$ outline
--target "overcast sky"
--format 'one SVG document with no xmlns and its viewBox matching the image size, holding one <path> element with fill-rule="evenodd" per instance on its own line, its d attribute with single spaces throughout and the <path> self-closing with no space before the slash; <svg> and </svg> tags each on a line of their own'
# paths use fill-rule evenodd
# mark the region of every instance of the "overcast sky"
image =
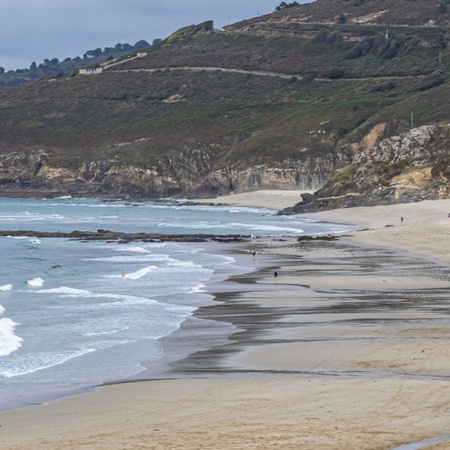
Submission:
<svg viewBox="0 0 450 450">
<path fill-rule="evenodd" d="M 241 20 L 273 12 L 281 1 L 275 0 L 0 0 L 0 66 L 8 70 L 29 67 L 32 62 L 40 63 L 46 59 L 82 56 L 88 50 L 115 46 L 119 42 L 133 45 L 142 38 L 150 43 L 157 38 L 164 38 L 181 27 L 212 19 L 216 28 Z M 296 0 L 300 3 L 304 3 L 308 0 Z"/>
</svg>

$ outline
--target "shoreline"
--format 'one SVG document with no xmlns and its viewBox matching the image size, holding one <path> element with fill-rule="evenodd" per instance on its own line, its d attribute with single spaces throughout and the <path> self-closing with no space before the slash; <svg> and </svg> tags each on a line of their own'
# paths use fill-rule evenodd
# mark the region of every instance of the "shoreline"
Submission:
<svg viewBox="0 0 450 450">
<path fill-rule="evenodd" d="M 337 217 L 346 217 L 345 223 L 352 223 L 351 217 L 361 216 L 359 225 L 364 229 L 328 242 L 306 241 L 298 242 L 293 238 L 258 238 L 251 245 L 258 248 L 260 259 L 254 264 L 260 270 L 234 276 L 208 288 L 217 295 L 220 304 L 198 310 L 203 319 L 227 322 L 232 316 L 236 329 L 227 344 L 194 353 L 173 363 L 172 367 L 182 378 L 150 382 L 126 383 L 100 388 L 96 393 L 73 397 L 39 407 L 39 417 L 34 409 L 0 412 L 1 433 L 7 449 L 76 449 L 95 445 L 98 449 L 141 448 L 268 448 L 337 449 L 391 449 L 408 442 L 416 442 L 447 435 L 450 367 L 446 357 L 450 326 L 447 316 L 447 295 L 450 284 L 449 260 L 427 247 L 427 242 L 438 236 L 447 237 L 446 220 L 430 218 L 442 216 L 447 204 L 432 204 L 432 212 L 423 217 L 426 205 L 404 205 L 400 208 L 380 207 L 381 211 L 333 211 L 306 216 L 318 220 L 338 222 Z M 421 247 L 417 240 L 422 230 L 424 237 Z M 241 254 L 249 263 L 251 252 Z M 435 230 L 430 237 L 425 236 L 429 229 Z M 26 427 L 27 435 L 19 433 Z M 400 211 L 405 219 L 400 223 Z"/>
</svg>

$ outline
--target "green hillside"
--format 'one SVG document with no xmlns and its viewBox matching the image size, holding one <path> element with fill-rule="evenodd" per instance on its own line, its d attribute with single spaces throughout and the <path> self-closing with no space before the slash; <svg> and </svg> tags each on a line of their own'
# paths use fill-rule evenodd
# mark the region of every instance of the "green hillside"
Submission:
<svg viewBox="0 0 450 450">
<path fill-rule="evenodd" d="M 317 0 L 317 1 L 232 25 L 223 30 L 213 30 L 210 23 L 187 27 L 175 33 L 160 45 L 146 49 L 147 56 L 107 67 L 99 74 L 83 75 L 73 70 L 50 80 L 46 78 L 0 92 L 0 150 L 1 154 L 45 152 L 47 165 L 75 169 L 90 162 L 112 161 L 116 166 L 131 166 L 157 171 L 160 176 L 171 176 L 179 170 L 172 166 L 193 158 L 197 180 L 225 167 L 243 171 L 255 166 L 293 167 L 295 162 L 320 158 L 331 162 L 321 175 L 322 181 L 351 158 L 351 154 L 343 155 L 340 149 L 360 138 L 379 122 L 385 122 L 390 135 L 410 129 L 412 116 L 416 126 L 450 120 L 449 100 L 450 50 L 448 46 L 448 25 L 450 14 L 445 4 L 439 5 L 427 0 L 403 1 L 373 0 Z"/>
</svg>

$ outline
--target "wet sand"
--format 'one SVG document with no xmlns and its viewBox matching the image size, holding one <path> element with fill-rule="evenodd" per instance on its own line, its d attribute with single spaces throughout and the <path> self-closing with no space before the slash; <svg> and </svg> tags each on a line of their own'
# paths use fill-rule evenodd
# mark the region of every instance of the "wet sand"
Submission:
<svg viewBox="0 0 450 450">
<path fill-rule="evenodd" d="M 0 449 L 270 449 L 392 449 L 405 443 L 422 441 L 449 434 L 450 405 L 450 322 L 448 314 L 450 286 L 450 258 L 446 254 L 450 238 L 449 201 L 414 204 L 342 210 L 310 215 L 313 219 L 359 224 L 364 231 L 356 231 L 332 241 L 297 241 L 293 238 L 279 239 L 258 239 L 241 254 L 250 261 L 252 248 L 258 247 L 260 258 L 251 262 L 259 271 L 240 275 L 211 287 L 217 296 L 217 306 L 198 309 L 195 320 L 222 323 L 234 330 L 227 340 L 218 339 L 214 348 L 201 350 L 171 363 L 169 371 L 158 375 L 166 380 L 129 383 L 101 388 L 98 392 L 59 401 L 37 408 L 9 411 L 0 414 Z M 266 192 L 258 198 L 264 205 L 258 203 L 255 196 L 233 196 L 233 203 L 252 201 L 254 206 L 270 206 Z M 449 442 L 435 445 L 436 449 L 450 448 Z M 278 192 L 273 202 L 282 207 Z"/>
</svg>

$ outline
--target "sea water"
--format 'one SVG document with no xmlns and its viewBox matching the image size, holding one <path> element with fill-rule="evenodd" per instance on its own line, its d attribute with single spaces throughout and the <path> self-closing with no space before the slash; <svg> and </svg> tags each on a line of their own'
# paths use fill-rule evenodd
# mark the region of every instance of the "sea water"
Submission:
<svg viewBox="0 0 450 450">
<path fill-rule="evenodd" d="M 102 241 L 85 241 L 55 238 L 24 237 L 0 237 L 1 266 L 0 271 L 0 409 L 25 404 L 31 396 L 45 397 L 136 375 L 163 356 L 164 348 L 160 345 L 161 339 L 173 333 L 199 307 L 213 300 L 204 288 L 215 277 L 223 278 L 243 270 L 232 256 L 218 251 L 205 251 L 205 244 L 166 242 L 135 242 L 126 244 Z M 107 202 L 90 199 L 74 199 L 68 198 L 35 200 L 0 198 L 0 230 L 73 231 L 94 231 L 101 228 L 122 232 L 280 235 L 321 234 L 344 231 L 350 227 L 279 216 L 270 210 L 221 206 L 196 206 L 170 202 Z"/>
</svg>

